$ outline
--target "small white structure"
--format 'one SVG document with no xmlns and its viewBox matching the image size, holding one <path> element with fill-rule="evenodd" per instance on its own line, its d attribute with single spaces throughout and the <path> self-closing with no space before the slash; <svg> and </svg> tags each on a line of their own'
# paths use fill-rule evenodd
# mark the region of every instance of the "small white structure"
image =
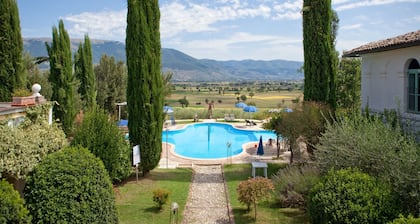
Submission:
<svg viewBox="0 0 420 224">
<path fill-rule="evenodd" d="M 267 178 L 268 178 L 267 171 L 268 166 L 267 163 L 263 162 L 252 162 L 252 177 L 255 178 L 256 174 L 256 169 L 259 168 L 263 169 L 264 171 L 264 177 Z"/>
<path fill-rule="evenodd" d="M 420 30 L 412 32 L 391 38 L 366 44 L 352 50 L 343 53 L 343 57 L 362 57 L 361 105 L 364 109 L 367 105 L 372 112 L 382 112 L 386 109 L 388 110 L 393 109 L 400 112 L 403 119 L 407 119 L 411 121 L 412 131 L 416 131 L 420 130 Z"/>
</svg>

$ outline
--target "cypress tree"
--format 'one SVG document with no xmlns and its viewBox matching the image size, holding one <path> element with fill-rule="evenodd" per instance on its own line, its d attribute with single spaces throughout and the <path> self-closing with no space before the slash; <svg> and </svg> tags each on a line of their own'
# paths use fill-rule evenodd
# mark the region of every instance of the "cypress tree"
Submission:
<svg viewBox="0 0 420 224">
<path fill-rule="evenodd" d="M 64 23 L 60 19 L 58 30 L 54 25 L 53 29 L 51 46 L 46 42 L 46 46 L 49 57 L 50 65 L 50 72 L 49 79 L 53 91 L 51 99 L 52 101 L 56 101 L 59 105 L 54 106 L 54 114 L 55 118 L 59 119 L 66 134 L 70 133 L 72 129 L 74 120 L 76 114 L 74 97 L 75 89 L 74 85 L 75 81 L 72 69 L 72 59 L 70 39 L 68 34 L 64 27 Z"/>
<path fill-rule="evenodd" d="M 128 0 L 128 7 L 126 37 L 126 49 L 128 74 L 127 89 L 127 100 L 129 119 L 128 126 L 130 134 L 130 141 L 132 145 L 139 145 L 140 149 L 141 161 L 140 165 L 144 175 L 157 166 L 162 149 L 163 104 L 163 83 L 160 70 L 161 66 L 161 50 L 159 24 L 160 16 L 158 0 Z"/>
<path fill-rule="evenodd" d="M 83 103 L 83 108 L 91 108 L 96 105 L 96 91 L 95 76 L 93 68 L 92 55 L 92 51 L 89 37 L 86 34 L 84 38 L 84 44 L 80 43 L 78 49 L 77 53 L 75 55 L 75 76 L 79 79 L 80 85 L 78 91 L 80 93 Z"/>
<path fill-rule="evenodd" d="M 304 71 L 305 75 L 304 86 L 304 101 L 313 101 L 326 103 L 335 109 L 335 80 L 337 65 L 336 53 L 334 49 L 333 33 L 332 28 L 332 22 L 333 16 L 331 6 L 331 0 L 304 0 L 302 9 L 303 17 L 303 29 L 304 61 Z"/>
<path fill-rule="evenodd" d="M 23 47 L 23 42 L 21 34 L 19 14 L 16 0 L 1 0 L 0 3 L 0 75 L 0 102 L 10 101 L 13 90 L 19 88 L 24 88 L 26 84 L 26 77 L 23 71 L 22 59 Z"/>
</svg>

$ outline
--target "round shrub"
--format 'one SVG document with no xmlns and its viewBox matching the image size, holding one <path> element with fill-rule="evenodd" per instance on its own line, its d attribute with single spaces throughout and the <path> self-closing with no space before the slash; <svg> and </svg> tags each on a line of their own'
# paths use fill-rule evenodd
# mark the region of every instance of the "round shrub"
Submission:
<svg viewBox="0 0 420 224">
<path fill-rule="evenodd" d="M 0 223 L 31 223 L 31 219 L 28 210 L 24 206 L 24 202 L 17 191 L 14 190 L 13 186 L 3 179 L 0 182 Z"/>
<path fill-rule="evenodd" d="M 390 187 L 387 185 L 377 182 L 376 179 L 355 169 L 349 168 L 337 171 L 331 170 L 323 177 L 319 183 L 314 186 L 311 192 L 309 202 L 309 211 L 311 223 L 344 223 L 348 224 L 375 223 L 385 223 L 398 215 L 398 212 L 396 211 Z"/>
<path fill-rule="evenodd" d="M 101 160 L 96 157 L 85 148 L 81 148 L 71 147 L 48 155 L 33 171 L 29 176 L 27 182 L 24 192 L 28 210 L 32 216 L 34 223 L 118 223 L 117 212 L 115 206 L 115 200 L 111 183 L 108 175 Z"/>
<path fill-rule="evenodd" d="M 126 142 L 122 133 L 114 122 L 110 121 L 108 116 L 102 109 L 96 109 L 85 114 L 83 122 L 76 132 L 72 145 L 76 146 L 79 145 L 86 148 L 95 155 L 101 159 L 113 182 L 118 182 L 128 177 L 131 173 L 131 153 L 129 145 Z"/>
</svg>

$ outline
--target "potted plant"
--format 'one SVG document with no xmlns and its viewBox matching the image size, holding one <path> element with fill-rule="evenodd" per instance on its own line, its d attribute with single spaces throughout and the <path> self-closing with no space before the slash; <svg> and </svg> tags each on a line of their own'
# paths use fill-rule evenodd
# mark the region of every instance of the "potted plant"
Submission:
<svg viewBox="0 0 420 224">
<path fill-rule="evenodd" d="M 12 106 L 24 106 L 31 105 L 35 104 L 35 97 L 31 95 L 31 93 L 28 89 L 24 88 L 20 88 L 18 89 L 17 89 L 13 92 L 12 97 L 13 101 L 12 102 Z"/>
</svg>

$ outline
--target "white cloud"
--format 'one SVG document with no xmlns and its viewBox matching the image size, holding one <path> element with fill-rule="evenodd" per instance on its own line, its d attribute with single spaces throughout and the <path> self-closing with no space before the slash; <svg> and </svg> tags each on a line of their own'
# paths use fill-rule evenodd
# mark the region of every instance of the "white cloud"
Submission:
<svg viewBox="0 0 420 224">
<path fill-rule="evenodd" d="M 192 3 L 188 4 L 182 4 L 179 2 L 174 2 L 167 4 L 163 4 L 161 7 L 161 29 L 162 35 L 166 38 L 174 36 L 182 32 L 191 32 L 189 33 L 208 31 L 215 31 L 220 29 L 215 26 L 216 23 L 226 21 L 230 21 L 242 18 L 252 18 L 260 16 L 266 18 L 270 16 L 271 11 L 270 7 L 263 5 L 259 5 L 256 7 L 248 7 L 247 4 L 243 4 L 239 1 L 230 1 L 226 0 L 217 2 L 226 3 L 225 5 L 219 5 L 211 6 L 204 4 L 196 4 Z"/>
<path fill-rule="evenodd" d="M 420 2 L 420 0 L 361 0 L 357 1 L 341 0 L 336 0 L 335 3 L 338 6 L 334 9 L 338 11 L 348 10 L 356 8 L 374 6 L 380 5 L 384 5 L 396 3 L 411 3 Z"/>
<path fill-rule="evenodd" d="M 294 20 L 299 19 L 301 18 L 301 14 L 300 12 L 303 4 L 301 0 L 297 0 L 299 1 L 287 1 L 283 3 L 278 3 L 273 6 L 275 15 L 274 13 L 273 19 L 278 20 L 286 19 L 287 20 Z"/>
<path fill-rule="evenodd" d="M 296 60 L 301 61 L 303 57 L 302 42 L 301 37 L 297 38 L 273 35 L 256 35 L 244 32 L 237 32 L 225 38 L 199 39 L 186 42 L 178 40 L 172 40 L 169 42 L 170 48 L 174 48 L 182 51 L 196 58 L 202 58 L 224 60 L 228 60 L 233 59 L 237 60 L 246 59 L 252 59 L 269 60 L 283 58 L 281 59 Z"/>
<path fill-rule="evenodd" d="M 121 11 L 106 11 L 97 13 L 89 12 L 85 12 L 80 14 L 74 15 L 69 15 L 62 18 L 66 23 L 67 28 L 70 36 L 75 37 L 82 37 L 88 33 L 90 38 L 121 40 L 125 37 L 126 9 Z"/>
<path fill-rule="evenodd" d="M 355 24 L 343 26 L 340 27 L 340 30 L 351 30 L 360 29 L 362 26 L 362 24 L 358 23 L 359 24 Z"/>
</svg>

